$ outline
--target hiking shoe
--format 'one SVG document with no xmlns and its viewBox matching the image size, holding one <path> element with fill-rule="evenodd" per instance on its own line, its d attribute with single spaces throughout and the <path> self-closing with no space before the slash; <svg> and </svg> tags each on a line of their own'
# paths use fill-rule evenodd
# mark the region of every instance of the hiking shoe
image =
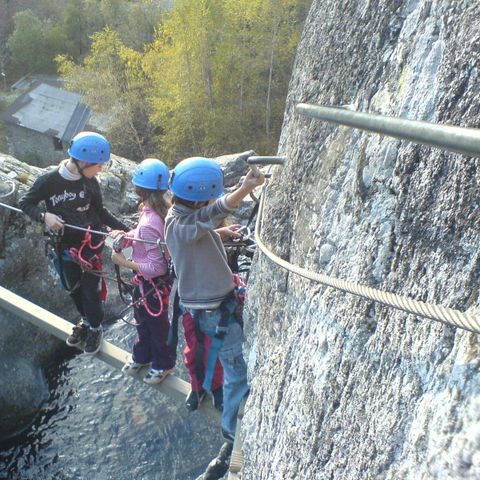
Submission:
<svg viewBox="0 0 480 480">
<path fill-rule="evenodd" d="M 191 390 L 187 397 L 186 396 L 185 405 L 188 411 L 193 411 L 197 410 L 199 406 L 205 397 L 206 395 L 206 391 L 202 389 L 199 392 Z"/>
<path fill-rule="evenodd" d="M 84 352 L 92 355 L 97 353 L 100 349 L 103 337 L 103 330 L 100 328 L 96 330 L 88 329 L 85 345 Z"/>
<path fill-rule="evenodd" d="M 229 442 L 224 443 L 217 456 L 208 464 L 206 471 L 196 480 L 207 480 L 222 479 L 227 472 L 229 468 L 231 455 L 233 448 L 233 444 Z"/>
<path fill-rule="evenodd" d="M 150 363 L 138 363 L 132 360 L 124 364 L 122 371 L 122 372 L 129 375 L 135 375 L 142 367 L 150 365 Z"/>
<path fill-rule="evenodd" d="M 227 432 L 226 430 L 222 429 L 222 434 L 224 439 L 228 442 L 233 444 L 234 442 L 234 433 Z"/>
<path fill-rule="evenodd" d="M 71 335 L 66 339 L 66 344 L 71 347 L 76 347 L 82 343 L 86 340 L 89 329 L 88 325 L 80 321 L 73 327 Z"/>
<path fill-rule="evenodd" d="M 218 410 L 221 412 L 223 411 L 223 386 L 220 386 L 220 387 L 214 390 L 212 390 L 212 398 L 213 406 Z"/>
<path fill-rule="evenodd" d="M 144 378 L 143 381 L 148 384 L 157 384 L 161 383 L 164 379 L 174 371 L 174 368 L 168 369 L 155 369 L 151 368 L 147 373 Z"/>
</svg>

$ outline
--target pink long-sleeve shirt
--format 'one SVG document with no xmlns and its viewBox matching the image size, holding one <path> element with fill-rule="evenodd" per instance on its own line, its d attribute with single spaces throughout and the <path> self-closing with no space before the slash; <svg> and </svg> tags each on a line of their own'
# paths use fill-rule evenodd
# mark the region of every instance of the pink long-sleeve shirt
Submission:
<svg viewBox="0 0 480 480">
<path fill-rule="evenodd" d="M 147 279 L 155 278 L 166 274 L 168 269 L 167 262 L 169 255 L 165 247 L 166 259 L 159 248 L 156 244 L 149 244 L 136 241 L 128 240 L 128 238 L 140 238 L 144 240 L 151 240 L 156 242 L 159 238 L 164 243 L 164 222 L 161 218 L 155 211 L 148 207 L 144 207 L 139 220 L 137 227 L 126 234 L 125 239 L 124 247 L 133 246 L 132 259 L 138 266 L 140 274 Z"/>
</svg>

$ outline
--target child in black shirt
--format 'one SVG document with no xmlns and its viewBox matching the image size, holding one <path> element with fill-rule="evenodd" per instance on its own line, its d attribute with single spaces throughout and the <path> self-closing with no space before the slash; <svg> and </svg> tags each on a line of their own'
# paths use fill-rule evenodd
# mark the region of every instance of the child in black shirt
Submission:
<svg viewBox="0 0 480 480">
<path fill-rule="evenodd" d="M 64 223 L 94 230 L 99 230 L 105 225 L 118 230 L 128 230 L 127 226 L 118 220 L 104 207 L 100 187 L 95 177 L 110 158 L 110 143 L 101 135 L 93 132 L 81 132 L 73 138 L 68 152 L 70 158 L 60 163 L 59 168 L 40 176 L 29 190 L 20 200 L 20 208 L 34 220 L 41 222 L 54 234 L 57 247 L 57 264 L 63 285 L 68 290 L 82 318 L 67 339 L 68 346 L 77 346 L 85 341 L 84 353 L 95 354 L 100 348 L 103 334 L 101 324 L 104 315 L 102 299 L 100 293 L 101 276 L 88 271 L 92 269 L 97 272 L 101 270 L 101 253 L 103 245 L 103 236 L 64 227 Z M 45 207 L 38 206 L 39 202 L 44 202 Z"/>
</svg>

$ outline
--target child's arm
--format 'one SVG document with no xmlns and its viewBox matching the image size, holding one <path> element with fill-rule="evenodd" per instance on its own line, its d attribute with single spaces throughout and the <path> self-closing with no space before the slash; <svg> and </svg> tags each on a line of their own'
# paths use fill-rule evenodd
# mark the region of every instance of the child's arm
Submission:
<svg viewBox="0 0 480 480">
<path fill-rule="evenodd" d="M 135 262 L 126 258 L 123 252 L 116 252 L 112 251 L 112 253 L 111 258 L 113 263 L 122 267 L 130 269 L 136 272 L 140 271 L 138 264 Z"/>
<path fill-rule="evenodd" d="M 228 208 L 233 210 L 239 206 L 242 200 L 258 186 L 262 185 L 265 180 L 264 174 L 260 172 L 260 176 L 255 176 L 252 170 L 249 170 L 243 181 L 241 186 L 233 192 L 226 196 L 225 202 Z"/>
<path fill-rule="evenodd" d="M 27 192 L 19 201 L 19 205 L 22 210 L 34 220 L 45 224 L 48 228 L 54 232 L 60 231 L 63 227 L 64 222 L 62 218 L 52 213 L 46 211 L 45 209 L 38 206 L 41 201 L 45 201 L 45 199 L 48 195 L 47 178 L 45 175 L 38 178 Z"/>
</svg>

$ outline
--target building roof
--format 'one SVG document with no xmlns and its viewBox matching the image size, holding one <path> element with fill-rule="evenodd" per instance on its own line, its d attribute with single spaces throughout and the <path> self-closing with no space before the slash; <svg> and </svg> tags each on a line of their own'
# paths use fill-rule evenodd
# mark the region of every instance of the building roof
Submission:
<svg viewBox="0 0 480 480">
<path fill-rule="evenodd" d="M 62 141 L 69 142 L 73 136 L 84 128 L 90 116 L 90 109 L 81 102 L 81 95 L 43 83 L 35 83 L 30 90 L 16 99 L 11 106 L 1 113 L 1 117 L 4 121 L 57 138 Z"/>
<path fill-rule="evenodd" d="M 58 75 L 38 74 L 27 74 L 21 78 L 10 87 L 11 90 L 20 92 L 24 92 L 29 89 L 35 84 L 40 83 L 45 83 L 55 87 L 62 88 L 65 83 Z"/>
</svg>

